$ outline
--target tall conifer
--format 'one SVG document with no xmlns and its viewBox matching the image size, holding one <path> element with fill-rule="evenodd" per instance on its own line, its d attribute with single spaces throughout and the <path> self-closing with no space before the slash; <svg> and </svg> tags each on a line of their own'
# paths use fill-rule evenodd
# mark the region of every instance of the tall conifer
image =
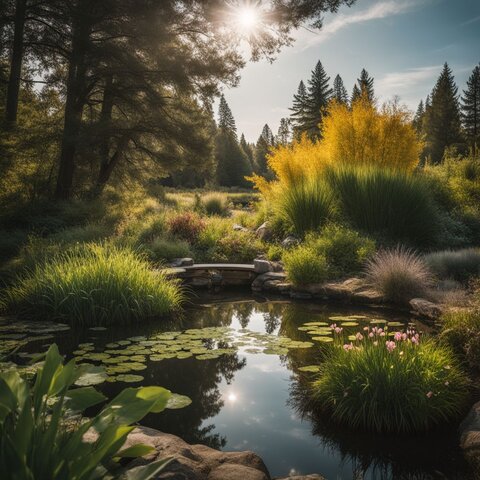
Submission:
<svg viewBox="0 0 480 480">
<path fill-rule="evenodd" d="M 468 142 L 472 147 L 476 145 L 479 146 L 480 138 L 480 65 L 477 65 L 474 69 L 467 82 L 467 88 L 463 92 L 463 96 L 461 99 L 462 121 L 466 137 Z"/>
<path fill-rule="evenodd" d="M 337 74 L 334 80 L 333 85 L 333 91 L 332 98 L 336 100 L 338 102 L 343 104 L 347 104 L 349 99 L 348 98 L 348 94 L 343 82 L 341 76 Z"/>
</svg>

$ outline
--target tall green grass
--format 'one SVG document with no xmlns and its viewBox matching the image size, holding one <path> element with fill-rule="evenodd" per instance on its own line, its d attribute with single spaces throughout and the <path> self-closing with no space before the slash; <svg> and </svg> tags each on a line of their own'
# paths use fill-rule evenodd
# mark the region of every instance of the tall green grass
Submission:
<svg viewBox="0 0 480 480">
<path fill-rule="evenodd" d="M 398 243 L 404 243 L 416 247 L 424 247 L 434 244 L 439 230 L 439 218 L 437 210 L 426 183 L 419 178 L 406 173 L 375 167 L 344 167 L 340 168 L 331 168 L 326 171 L 327 182 L 338 199 L 341 212 L 353 226 L 377 238 L 383 238 L 388 241 Z"/>
<path fill-rule="evenodd" d="M 305 245 L 301 245 L 290 250 L 286 250 L 283 254 L 282 259 L 284 263 L 288 278 L 293 284 L 299 286 L 324 282 L 330 277 L 331 271 L 325 256 L 318 253 L 311 246 Z"/>
<path fill-rule="evenodd" d="M 146 261 L 138 254 L 129 249 L 104 243 L 78 246 L 37 265 L 28 275 L 20 279 L 5 291 L 1 303 L 2 309 L 22 316 L 59 320 L 79 326 L 125 324 L 164 316 L 173 312 L 181 306 L 183 296 L 180 287 L 162 273 L 152 271 Z"/>
<path fill-rule="evenodd" d="M 369 332 L 362 332 L 364 339 L 346 344 L 333 345 L 320 367 L 319 377 L 312 385 L 313 398 L 319 409 L 331 416 L 332 420 L 350 428 L 392 433 L 415 432 L 425 431 L 455 419 L 461 414 L 468 396 L 468 381 L 450 349 L 439 345 L 431 339 L 422 339 L 412 334 L 389 339 L 381 329 L 374 329 Z"/>
<path fill-rule="evenodd" d="M 332 218 L 335 212 L 335 202 L 329 188 L 321 178 L 313 178 L 297 182 L 282 189 L 279 193 L 276 200 L 276 210 L 278 215 L 292 225 L 296 233 L 301 236 L 310 231 L 316 230 L 325 224 L 328 220 Z"/>
<path fill-rule="evenodd" d="M 457 281 L 464 282 L 475 276 L 480 276 L 480 248 L 468 248 L 457 250 L 448 250 L 430 253 L 424 257 L 427 264 L 438 277 L 444 279 L 452 279 Z"/>
</svg>

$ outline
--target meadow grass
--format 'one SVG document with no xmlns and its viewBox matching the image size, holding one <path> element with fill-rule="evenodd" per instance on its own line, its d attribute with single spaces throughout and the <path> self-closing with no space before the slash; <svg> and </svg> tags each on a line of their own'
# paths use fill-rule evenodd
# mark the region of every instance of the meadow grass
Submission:
<svg viewBox="0 0 480 480">
<path fill-rule="evenodd" d="M 204 210 L 207 215 L 215 215 L 227 217 L 230 213 L 230 207 L 229 202 L 227 196 L 219 193 L 212 192 L 208 194 L 201 197 L 201 204 Z"/>
<path fill-rule="evenodd" d="M 312 384 L 312 397 L 319 409 L 330 416 L 332 420 L 349 428 L 391 433 L 422 432 L 456 419 L 462 412 L 468 397 L 468 379 L 461 369 L 453 353 L 448 347 L 440 345 L 432 339 L 422 338 L 413 331 L 397 332 L 394 337 L 388 337 L 382 329 L 374 328 L 357 334 L 357 340 L 343 344 L 341 336 L 329 350 L 320 366 L 319 376 Z"/>
<path fill-rule="evenodd" d="M 439 229 L 439 219 L 437 210 L 426 184 L 422 179 L 410 174 L 392 170 L 369 167 L 344 167 L 340 168 L 329 168 L 325 173 L 327 181 L 332 191 L 337 197 L 341 214 L 356 228 L 374 237 L 397 243 L 401 242 L 416 247 L 425 247 L 435 243 Z"/>
<path fill-rule="evenodd" d="M 422 258 L 413 251 L 400 247 L 390 250 L 385 250 L 377 252 L 367 263 L 366 270 L 366 277 L 371 286 L 384 295 L 385 300 L 399 304 L 403 304 L 414 298 L 428 295 L 428 289 L 432 284 L 432 275 Z"/>
<path fill-rule="evenodd" d="M 127 248 L 105 243 L 82 245 L 58 254 L 45 262 L 37 264 L 29 274 L 21 278 L 5 291 L 1 304 L 3 310 L 25 317 L 53 319 L 80 326 L 128 324 L 165 316 L 179 309 L 183 299 L 183 292 L 177 283 L 169 279 L 161 272 L 152 271 L 142 256 Z"/>
</svg>

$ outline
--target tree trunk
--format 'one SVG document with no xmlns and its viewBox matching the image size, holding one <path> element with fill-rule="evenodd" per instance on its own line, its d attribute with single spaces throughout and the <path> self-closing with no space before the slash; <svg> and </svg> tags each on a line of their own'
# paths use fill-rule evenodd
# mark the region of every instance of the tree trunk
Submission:
<svg viewBox="0 0 480 480">
<path fill-rule="evenodd" d="M 110 178 L 113 171 L 115 167 L 121 159 L 128 145 L 129 141 L 128 137 L 125 136 L 120 139 L 115 152 L 111 158 L 107 158 L 106 161 L 102 161 L 96 185 L 94 191 L 94 196 L 99 196 L 103 191 Z"/>
<path fill-rule="evenodd" d="M 72 45 L 72 49 L 69 62 L 69 68 L 66 89 L 66 98 L 64 120 L 64 128 L 62 138 L 58 177 L 55 194 L 55 198 L 60 199 L 66 199 L 71 198 L 75 165 L 75 155 L 81 124 L 83 109 L 85 104 L 86 46 L 90 33 L 90 23 L 80 14 L 81 18 L 74 26 Z M 79 5 L 79 9 L 83 8 Z"/>
<path fill-rule="evenodd" d="M 18 104 L 23 56 L 24 31 L 26 12 L 26 4 L 27 0 L 16 0 L 14 23 L 14 36 L 11 61 L 9 79 L 7 88 L 6 111 L 5 118 L 6 122 L 6 126 L 9 130 L 15 126 L 17 119 Z"/>
</svg>

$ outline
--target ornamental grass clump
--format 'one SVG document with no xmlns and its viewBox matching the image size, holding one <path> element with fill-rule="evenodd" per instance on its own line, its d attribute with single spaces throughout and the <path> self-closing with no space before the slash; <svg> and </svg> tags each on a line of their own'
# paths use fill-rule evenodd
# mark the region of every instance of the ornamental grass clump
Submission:
<svg viewBox="0 0 480 480">
<path fill-rule="evenodd" d="M 209 193 L 201 198 L 201 202 L 204 210 L 207 215 L 229 216 L 230 212 L 228 197 L 219 193 Z"/>
<path fill-rule="evenodd" d="M 480 248 L 468 248 L 458 250 L 448 250 L 431 253 L 425 256 L 425 261 L 434 274 L 443 279 L 452 279 L 461 282 L 467 282 L 471 277 L 480 276 Z"/>
<path fill-rule="evenodd" d="M 456 419 L 462 412 L 468 397 L 468 378 L 462 371 L 451 350 L 429 338 L 422 338 L 415 330 L 400 331 L 389 335 L 388 329 L 365 327 L 364 331 L 356 333 L 355 340 L 345 340 L 341 326 L 331 325 L 336 339 L 319 368 L 319 376 L 312 384 L 313 399 L 320 410 L 329 415 L 333 421 L 351 428 L 387 433 L 423 432 Z"/>
<path fill-rule="evenodd" d="M 395 303 L 402 304 L 406 303 L 413 298 L 420 297 L 428 295 L 428 289 L 432 284 L 432 275 L 423 259 L 414 252 L 402 247 L 398 247 L 391 250 L 385 250 L 378 252 L 367 262 L 366 273 L 367 280 L 374 289 L 383 294 L 385 300 Z"/>
<path fill-rule="evenodd" d="M 180 308 L 183 298 L 181 287 L 162 272 L 152 270 L 142 256 L 132 250 L 104 243 L 106 244 L 88 244 L 79 246 L 57 255 L 43 263 L 39 264 L 28 274 L 6 290 L 1 303 L 2 310 L 16 313 L 20 316 L 35 318 L 45 318 L 62 321 L 79 326 L 127 324 L 168 315 Z"/>
<path fill-rule="evenodd" d="M 301 245 L 297 247 L 284 252 L 282 258 L 288 278 L 293 284 L 299 286 L 324 282 L 329 278 L 331 273 L 326 257 L 318 253 L 311 246 Z"/>
</svg>

